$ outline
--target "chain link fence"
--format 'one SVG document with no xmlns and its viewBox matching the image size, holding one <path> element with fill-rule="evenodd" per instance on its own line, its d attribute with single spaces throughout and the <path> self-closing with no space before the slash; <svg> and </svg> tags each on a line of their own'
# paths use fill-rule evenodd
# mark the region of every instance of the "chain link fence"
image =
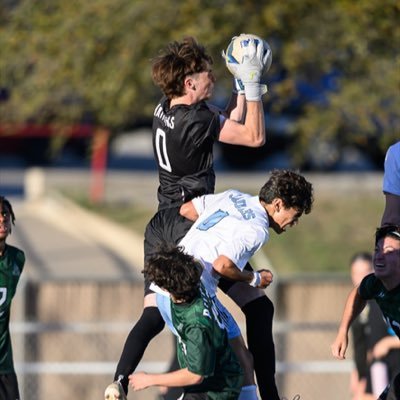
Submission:
<svg viewBox="0 0 400 400">
<path fill-rule="evenodd" d="M 142 305 L 142 284 L 131 282 L 49 282 L 29 282 L 21 288 L 19 311 L 11 323 L 14 353 L 22 400 L 83 398 L 87 400 L 97 400 L 102 398 L 105 387 L 112 381 L 115 367 L 127 335 L 140 313 Z M 335 336 L 338 322 L 349 288 L 347 281 L 314 280 L 301 282 L 295 281 L 280 282 L 273 299 L 276 310 L 274 331 L 277 359 L 277 380 L 281 394 L 290 399 L 296 394 L 300 394 L 302 400 L 349 400 L 349 378 L 352 367 L 351 351 L 348 356 L 348 361 L 337 361 L 330 356 L 330 345 Z M 165 328 L 150 344 L 138 369 L 155 372 L 165 371 L 172 356 L 172 336 Z M 157 400 L 158 389 L 151 389 L 129 394 L 128 399 L 143 400 Z M 232 312 L 245 332 L 243 316 L 223 295 L 222 300 Z"/>
</svg>

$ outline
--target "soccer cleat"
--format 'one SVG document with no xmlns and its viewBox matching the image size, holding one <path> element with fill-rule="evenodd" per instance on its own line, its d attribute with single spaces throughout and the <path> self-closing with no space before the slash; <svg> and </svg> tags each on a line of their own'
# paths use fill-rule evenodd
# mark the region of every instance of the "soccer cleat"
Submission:
<svg viewBox="0 0 400 400">
<path fill-rule="evenodd" d="M 104 400 L 127 400 L 125 393 L 121 384 L 119 381 L 116 381 L 107 386 L 107 387 L 104 394 Z"/>
</svg>

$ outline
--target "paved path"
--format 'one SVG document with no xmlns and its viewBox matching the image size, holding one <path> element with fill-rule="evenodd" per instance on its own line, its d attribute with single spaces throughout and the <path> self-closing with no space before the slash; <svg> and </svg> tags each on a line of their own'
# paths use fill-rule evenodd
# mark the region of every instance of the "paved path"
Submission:
<svg viewBox="0 0 400 400">
<path fill-rule="evenodd" d="M 133 280 L 142 279 L 140 272 L 142 267 L 141 262 L 143 258 L 142 240 L 140 236 L 86 212 L 67 202 L 63 198 L 56 199 L 49 197 L 38 203 L 27 203 L 22 198 L 10 197 L 17 219 L 12 234 L 8 239 L 9 243 L 23 249 L 26 254 L 26 267 L 24 273 L 25 278 L 36 280 L 68 279 L 73 280 Z"/>
</svg>

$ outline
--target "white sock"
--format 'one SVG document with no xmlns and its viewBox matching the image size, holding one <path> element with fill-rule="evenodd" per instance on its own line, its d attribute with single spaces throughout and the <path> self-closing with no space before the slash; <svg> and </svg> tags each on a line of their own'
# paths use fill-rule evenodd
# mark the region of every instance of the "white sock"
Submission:
<svg viewBox="0 0 400 400">
<path fill-rule="evenodd" d="M 385 363 L 380 361 L 374 361 L 370 367 L 371 383 L 372 389 L 374 396 L 378 397 L 383 391 L 385 389 L 389 382 L 388 372 L 387 367 Z"/>
<path fill-rule="evenodd" d="M 258 400 L 257 390 L 257 386 L 255 385 L 248 385 L 242 387 L 241 390 L 238 400 Z"/>
</svg>

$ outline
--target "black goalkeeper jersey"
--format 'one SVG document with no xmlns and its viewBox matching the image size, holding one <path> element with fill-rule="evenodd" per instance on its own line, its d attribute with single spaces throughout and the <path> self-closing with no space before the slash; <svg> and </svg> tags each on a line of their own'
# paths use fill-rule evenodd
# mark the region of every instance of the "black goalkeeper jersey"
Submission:
<svg viewBox="0 0 400 400">
<path fill-rule="evenodd" d="M 153 146 L 155 159 L 158 164 L 160 186 L 159 184 L 158 192 L 159 210 L 180 205 L 185 202 L 195 197 L 205 194 L 213 193 L 215 186 L 215 174 L 213 168 L 213 144 L 219 138 L 220 127 L 219 114 L 211 111 L 204 101 L 191 105 L 179 105 L 169 108 L 169 100 L 163 97 L 155 109 L 152 129 L 153 133 Z"/>
</svg>

